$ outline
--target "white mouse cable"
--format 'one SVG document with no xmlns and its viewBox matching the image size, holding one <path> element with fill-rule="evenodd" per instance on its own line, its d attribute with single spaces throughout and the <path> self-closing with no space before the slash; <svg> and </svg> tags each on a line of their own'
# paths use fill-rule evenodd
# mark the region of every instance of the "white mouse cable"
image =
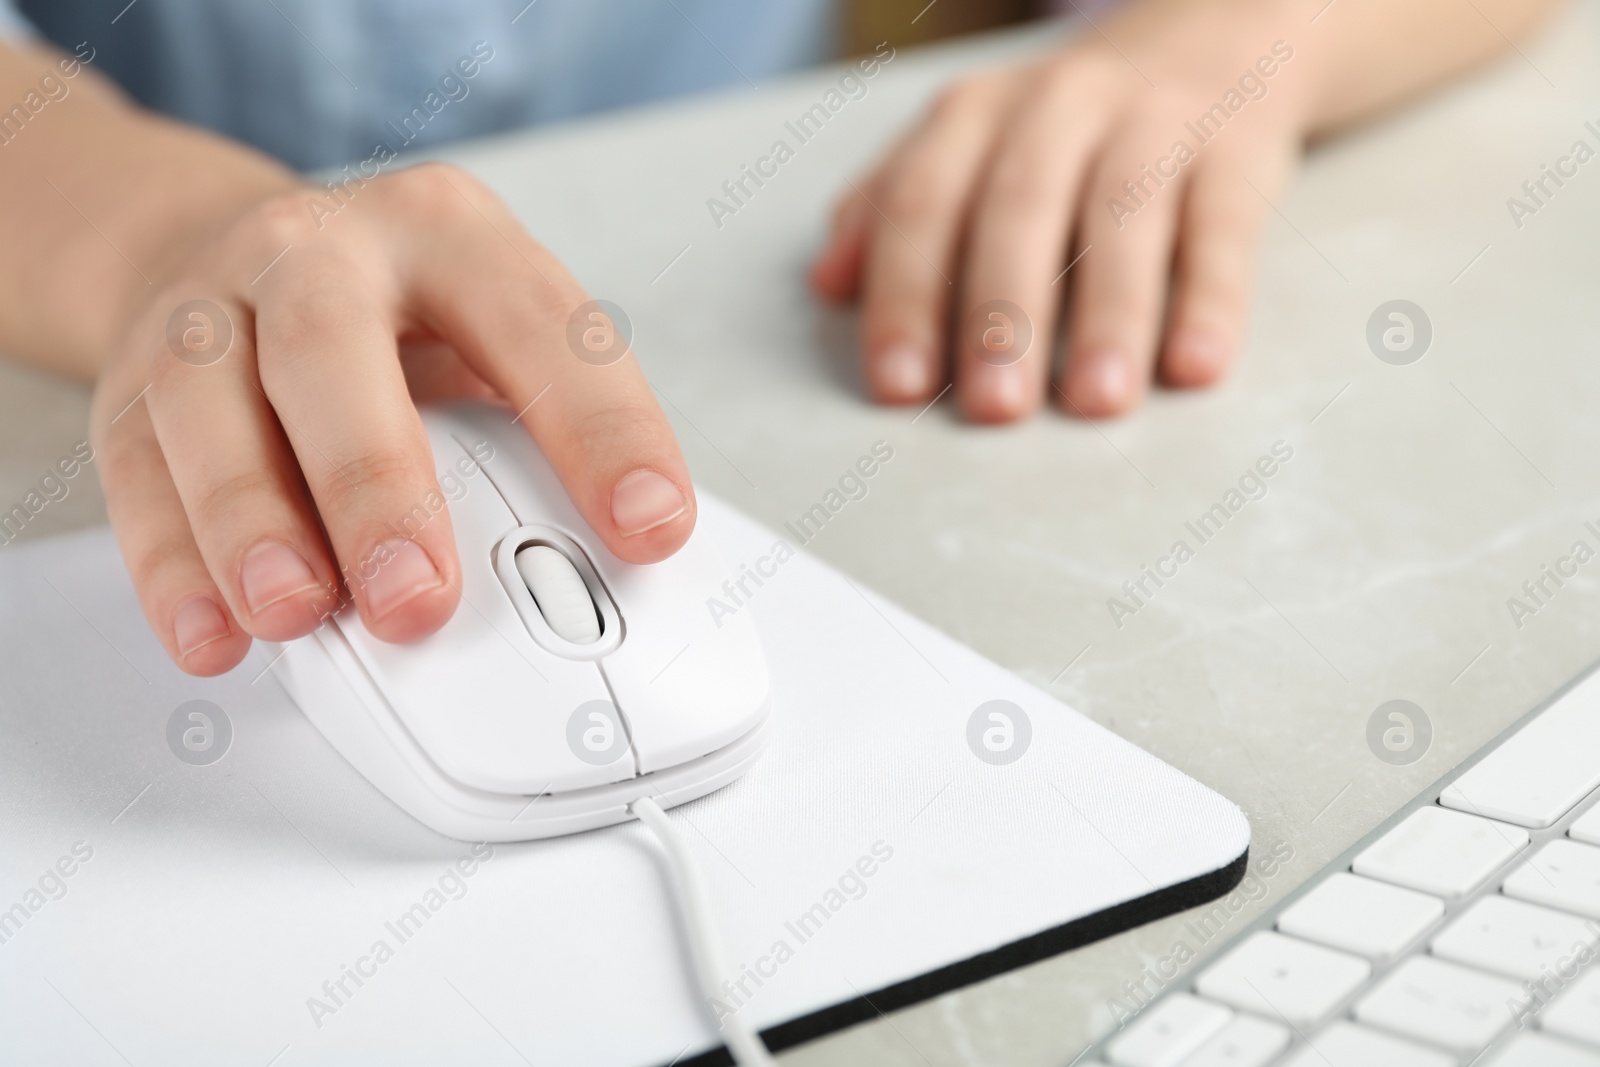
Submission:
<svg viewBox="0 0 1600 1067">
<path fill-rule="evenodd" d="M 720 948 L 706 893 L 693 857 L 684 840 L 661 807 L 651 797 L 641 797 L 632 803 L 631 810 L 654 835 L 666 854 L 675 885 L 678 910 L 687 934 L 693 968 L 703 996 L 709 1001 L 719 996 L 719 966 Z M 721 1024 L 726 1043 L 738 1067 L 777 1067 L 776 1062 L 759 1037 L 733 1012 L 723 1017 Z"/>
</svg>

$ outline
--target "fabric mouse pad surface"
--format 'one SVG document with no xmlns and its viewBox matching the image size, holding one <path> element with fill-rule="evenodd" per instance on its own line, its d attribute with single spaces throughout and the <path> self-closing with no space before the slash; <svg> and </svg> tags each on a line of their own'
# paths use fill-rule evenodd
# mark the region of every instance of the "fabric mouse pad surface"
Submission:
<svg viewBox="0 0 1600 1067">
<path fill-rule="evenodd" d="M 771 748 L 741 781 L 669 813 L 687 831 L 718 909 L 731 972 L 718 1005 L 695 994 L 657 845 L 637 822 L 544 842 L 476 846 L 441 838 L 404 815 L 337 756 L 277 686 L 259 650 L 221 679 L 191 679 L 169 664 L 143 618 L 107 530 L 7 549 L 0 564 L 0 890 L 0 1059 L 10 1062 L 213 1064 L 682 1063 L 717 1045 L 716 1012 L 735 1009 L 785 1046 L 1224 893 L 1239 880 L 1249 842 L 1247 821 L 1232 804 L 704 495 L 701 513 L 733 574 L 761 574 L 705 614 L 748 610 L 757 621 L 774 682 Z"/>
</svg>

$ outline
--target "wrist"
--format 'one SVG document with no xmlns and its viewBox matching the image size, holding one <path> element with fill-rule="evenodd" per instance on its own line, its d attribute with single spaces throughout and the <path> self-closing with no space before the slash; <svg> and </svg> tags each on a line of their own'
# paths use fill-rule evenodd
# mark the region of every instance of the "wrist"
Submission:
<svg viewBox="0 0 1600 1067">
<path fill-rule="evenodd" d="M 1207 99 L 1236 91 L 1248 101 L 1266 103 L 1277 124 L 1301 139 L 1317 124 L 1324 86 L 1330 81 L 1324 70 L 1327 49 L 1319 47 L 1303 10 L 1281 0 L 1138 0 L 1121 11 L 1113 20 L 1087 32 L 1085 42 L 1099 48 L 1114 48 L 1119 62 L 1135 66 L 1143 80 L 1162 90 L 1176 88 Z"/>
<path fill-rule="evenodd" d="M 1321 48 L 1302 7 L 1279 0 L 1218 0 L 1209 16 L 1223 33 L 1237 41 L 1236 63 L 1266 84 L 1279 125 L 1297 139 L 1302 141 L 1314 127 L 1327 78 L 1323 69 L 1327 51 Z"/>
</svg>

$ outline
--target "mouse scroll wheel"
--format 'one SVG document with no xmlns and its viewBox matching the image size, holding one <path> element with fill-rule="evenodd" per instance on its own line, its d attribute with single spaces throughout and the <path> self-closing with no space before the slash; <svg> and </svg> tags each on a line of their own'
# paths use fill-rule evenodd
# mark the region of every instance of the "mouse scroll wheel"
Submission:
<svg viewBox="0 0 1600 1067">
<path fill-rule="evenodd" d="M 593 644 L 601 635 L 601 623 L 593 600 L 581 576 L 570 560 L 560 551 L 545 545 L 529 545 L 518 550 L 515 555 L 516 567 L 549 627 L 562 639 L 577 644 Z"/>
</svg>

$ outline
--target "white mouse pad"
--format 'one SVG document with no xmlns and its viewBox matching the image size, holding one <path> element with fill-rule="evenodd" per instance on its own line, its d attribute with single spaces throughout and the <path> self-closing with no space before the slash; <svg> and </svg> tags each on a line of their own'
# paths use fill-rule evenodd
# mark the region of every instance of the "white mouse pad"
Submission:
<svg viewBox="0 0 1600 1067">
<path fill-rule="evenodd" d="M 771 749 L 742 781 L 670 813 L 687 831 L 720 911 L 732 973 L 718 1006 L 693 991 L 657 845 L 637 822 L 542 843 L 475 846 L 441 838 L 412 821 L 344 764 L 288 700 L 257 651 L 225 678 L 192 680 L 169 665 L 142 618 L 109 532 L 100 531 L 0 552 L 0 1062 L 144 1065 L 656 1064 L 719 1061 L 716 1011 L 739 1010 L 781 1048 L 1222 894 L 1242 876 L 1249 827 L 1232 804 L 843 577 L 705 495 L 701 513 L 733 572 L 761 575 L 708 612 L 749 611 L 757 620 L 772 671 L 775 705 Z"/>
</svg>

